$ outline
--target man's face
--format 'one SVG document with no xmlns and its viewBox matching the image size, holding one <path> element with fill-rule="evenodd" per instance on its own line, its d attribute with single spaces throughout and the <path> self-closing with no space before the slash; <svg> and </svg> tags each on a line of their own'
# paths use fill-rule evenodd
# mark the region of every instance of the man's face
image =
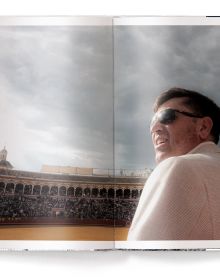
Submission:
<svg viewBox="0 0 220 280">
<path fill-rule="evenodd" d="M 161 124 L 158 120 L 152 123 L 151 130 L 151 134 L 156 156 L 156 162 L 158 163 L 165 159 L 169 158 L 169 157 L 182 155 L 187 153 L 195 147 L 201 142 L 198 131 L 197 127 L 197 123 L 198 119 L 187 116 L 180 113 L 176 113 L 176 118 L 173 122 L 166 124 Z M 169 108 L 196 114 L 194 111 L 183 104 L 184 98 L 174 98 L 167 101 L 158 108 L 157 113 L 163 110 Z"/>
</svg>

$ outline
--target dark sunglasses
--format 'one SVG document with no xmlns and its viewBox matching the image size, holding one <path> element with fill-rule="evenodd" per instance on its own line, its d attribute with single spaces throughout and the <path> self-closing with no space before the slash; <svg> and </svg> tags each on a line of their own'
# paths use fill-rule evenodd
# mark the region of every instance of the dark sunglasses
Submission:
<svg viewBox="0 0 220 280">
<path fill-rule="evenodd" d="M 151 122 L 150 128 L 151 127 L 152 127 L 154 123 L 159 121 L 161 124 L 165 124 L 165 125 L 173 123 L 176 119 L 177 117 L 177 113 L 179 113 L 189 117 L 199 118 L 203 118 L 205 116 L 195 114 L 193 113 L 183 111 L 175 110 L 177 109 L 168 108 L 163 110 L 155 114 Z"/>
</svg>

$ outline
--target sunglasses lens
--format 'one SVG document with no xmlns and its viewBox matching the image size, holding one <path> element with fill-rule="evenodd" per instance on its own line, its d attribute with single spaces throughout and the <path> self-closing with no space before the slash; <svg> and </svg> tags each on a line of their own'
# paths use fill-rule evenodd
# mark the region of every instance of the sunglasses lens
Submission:
<svg viewBox="0 0 220 280">
<path fill-rule="evenodd" d="M 176 111 L 172 109 L 168 109 L 170 108 L 163 110 L 155 114 L 155 115 L 152 120 L 151 125 L 151 129 L 152 127 L 155 123 L 159 121 L 162 124 L 170 124 L 174 122 L 176 118 Z"/>
<path fill-rule="evenodd" d="M 161 122 L 159 123 L 165 124 L 169 124 L 173 122 L 176 118 L 176 114 L 174 110 L 170 109 L 166 109 L 162 111 L 159 113 L 158 120 Z"/>
</svg>

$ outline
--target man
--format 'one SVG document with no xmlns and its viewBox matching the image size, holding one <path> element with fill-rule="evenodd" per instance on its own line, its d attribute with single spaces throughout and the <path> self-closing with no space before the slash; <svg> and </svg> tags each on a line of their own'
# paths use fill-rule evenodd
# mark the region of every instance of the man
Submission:
<svg viewBox="0 0 220 280">
<path fill-rule="evenodd" d="M 128 236 L 128 240 L 207 240 L 216 239 L 220 240 L 220 149 L 216 144 L 218 143 L 220 130 L 220 109 L 213 101 L 197 92 L 178 88 L 172 88 L 158 97 L 154 108 L 155 114 L 152 120 L 150 130 L 155 151 L 157 166 L 152 173 L 146 183 L 139 202 Z"/>
</svg>

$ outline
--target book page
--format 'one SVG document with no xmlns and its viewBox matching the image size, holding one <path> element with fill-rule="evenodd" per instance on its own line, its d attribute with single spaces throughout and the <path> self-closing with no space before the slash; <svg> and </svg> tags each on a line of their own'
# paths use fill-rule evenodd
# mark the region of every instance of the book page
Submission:
<svg viewBox="0 0 220 280">
<path fill-rule="evenodd" d="M 112 19 L 107 17 L 0 17 L 0 85 L 1 89 L 0 106 L 0 125 L 1 129 L 0 150 L 0 249 L 61 250 L 114 249 L 114 209 L 113 114 L 113 82 Z"/>
<path fill-rule="evenodd" d="M 199 92 L 212 99 L 216 104 L 220 105 L 219 85 L 220 66 L 218 57 L 220 49 L 220 18 L 192 17 L 117 17 L 114 20 L 114 78 L 115 100 L 115 168 L 123 171 L 127 179 L 126 194 L 125 201 L 128 219 L 123 239 L 116 239 L 116 248 L 133 249 L 189 249 L 219 248 L 220 244 L 217 231 L 219 218 L 217 194 L 213 189 L 218 183 L 218 164 L 207 163 L 205 168 L 201 169 L 202 163 L 198 163 L 189 168 L 183 164 L 178 178 L 182 178 L 176 185 L 174 192 L 166 183 L 167 178 L 172 175 L 170 165 L 164 160 L 160 165 L 167 166 L 159 170 L 155 161 L 155 153 L 161 155 L 167 151 L 165 145 L 174 139 L 170 145 L 171 154 L 169 157 L 186 154 L 187 152 L 178 149 L 174 151 L 174 147 L 180 147 L 187 134 L 183 134 L 184 126 L 174 138 L 171 129 L 181 118 L 186 122 L 194 121 L 190 117 L 177 112 L 175 123 L 163 123 L 158 116 L 152 120 L 154 114 L 153 107 L 156 99 L 161 93 L 173 88 L 179 88 Z M 194 122 L 199 123 L 206 115 L 200 116 L 188 107 L 183 108 L 195 114 Z M 169 102 L 164 108 L 178 109 L 176 104 Z M 189 185 L 192 178 L 199 178 L 190 188 L 180 184 Z M 158 123 L 158 134 L 154 140 L 154 127 Z M 213 203 L 208 210 L 204 208 L 213 198 Z M 155 146 L 161 144 L 161 148 L 153 146 L 152 140 L 156 142 Z M 207 168 L 212 175 L 206 176 Z M 189 175 L 193 169 L 196 175 Z M 198 190 L 204 184 L 206 189 Z M 184 191 L 189 188 L 189 195 Z"/>
</svg>

